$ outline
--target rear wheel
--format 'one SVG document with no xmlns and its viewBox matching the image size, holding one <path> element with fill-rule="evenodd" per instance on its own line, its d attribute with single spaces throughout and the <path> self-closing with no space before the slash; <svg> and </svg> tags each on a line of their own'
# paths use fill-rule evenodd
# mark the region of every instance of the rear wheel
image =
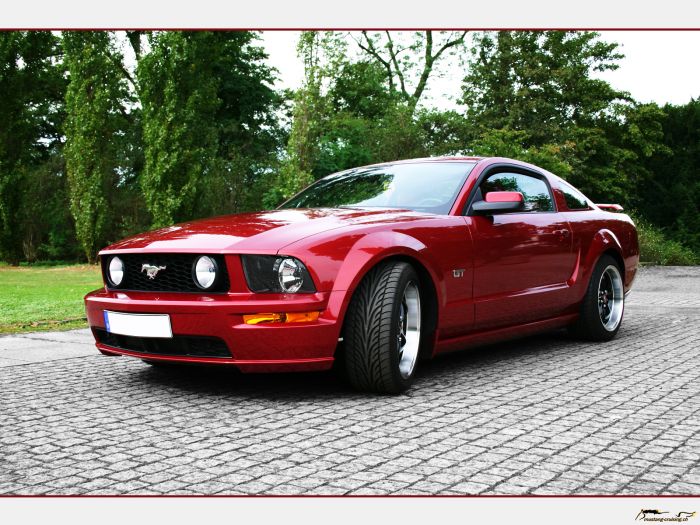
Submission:
<svg viewBox="0 0 700 525">
<path fill-rule="evenodd" d="M 571 327 L 571 332 L 579 337 L 594 341 L 607 341 L 613 339 L 617 333 L 622 321 L 624 310 L 624 285 L 620 269 L 617 262 L 610 255 L 603 255 L 598 261 L 593 272 L 581 306 L 579 318 Z"/>
<path fill-rule="evenodd" d="M 344 330 L 344 358 L 346 375 L 352 385 L 359 390 L 386 393 L 398 393 L 407 389 L 412 383 L 422 341 L 423 312 L 421 308 L 421 290 L 419 277 L 411 265 L 404 262 L 390 261 L 373 268 L 360 284 L 353 296 L 347 312 Z"/>
</svg>

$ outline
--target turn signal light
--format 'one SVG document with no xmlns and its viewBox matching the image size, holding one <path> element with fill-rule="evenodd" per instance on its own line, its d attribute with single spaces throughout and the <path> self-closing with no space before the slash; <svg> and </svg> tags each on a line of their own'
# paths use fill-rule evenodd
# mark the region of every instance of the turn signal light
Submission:
<svg viewBox="0 0 700 525">
<path fill-rule="evenodd" d="M 243 319 L 246 324 L 277 323 L 289 323 L 308 322 L 315 321 L 319 318 L 320 312 L 316 311 L 310 312 L 300 312 L 278 313 L 266 313 L 243 315 Z"/>
</svg>

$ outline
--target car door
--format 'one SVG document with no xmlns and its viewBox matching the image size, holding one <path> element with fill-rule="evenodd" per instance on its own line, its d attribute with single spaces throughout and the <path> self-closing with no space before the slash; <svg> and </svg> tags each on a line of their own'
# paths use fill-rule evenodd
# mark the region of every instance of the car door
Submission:
<svg viewBox="0 0 700 525">
<path fill-rule="evenodd" d="M 567 306 L 567 281 L 575 270 L 576 258 L 572 248 L 572 236 L 568 222 L 558 213 L 549 182 L 544 175 L 517 167 L 502 167 L 489 170 L 481 176 L 476 186 L 466 218 L 472 232 L 474 251 L 473 295 L 475 312 L 475 329 L 480 330 L 497 328 L 530 322 L 554 316 Z M 488 215 L 476 215 L 470 212 L 473 203 L 484 198 L 489 191 L 517 191 L 524 195 L 524 211 Z"/>
</svg>

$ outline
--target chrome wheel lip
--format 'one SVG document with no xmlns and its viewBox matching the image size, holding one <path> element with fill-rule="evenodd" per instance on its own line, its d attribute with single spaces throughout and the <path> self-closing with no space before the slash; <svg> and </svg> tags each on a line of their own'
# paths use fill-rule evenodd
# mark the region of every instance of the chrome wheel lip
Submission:
<svg viewBox="0 0 700 525">
<path fill-rule="evenodd" d="M 399 314 L 397 334 L 398 366 L 400 375 L 404 379 L 408 379 L 413 373 L 417 360 L 420 343 L 421 327 L 421 309 L 420 292 L 417 283 L 413 281 L 409 281 L 404 290 L 399 310 Z"/>
<path fill-rule="evenodd" d="M 617 267 L 613 265 L 608 265 L 604 270 L 600 277 L 598 289 L 598 310 L 601 323 L 605 330 L 611 332 L 617 329 L 622 319 L 624 308 L 624 290 L 622 278 Z"/>
</svg>

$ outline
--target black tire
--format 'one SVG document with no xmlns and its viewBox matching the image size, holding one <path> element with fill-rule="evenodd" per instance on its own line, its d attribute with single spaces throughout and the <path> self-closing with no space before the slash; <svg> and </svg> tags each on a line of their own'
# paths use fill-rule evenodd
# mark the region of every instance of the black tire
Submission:
<svg viewBox="0 0 700 525">
<path fill-rule="evenodd" d="M 607 327 L 603 319 L 603 315 L 599 309 L 599 295 L 603 274 L 607 271 L 614 274 L 613 268 L 620 277 L 624 275 L 624 271 L 613 257 L 606 255 L 602 255 L 594 268 L 587 289 L 580 307 L 579 317 L 569 328 L 570 333 L 576 337 L 591 341 L 608 341 L 613 339 L 619 330 L 624 313 L 624 294 L 620 287 L 620 304 L 619 319 L 612 325 Z"/>
<path fill-rule="evenodd" d="M 350 302 L 344 325 L 344 355 L 345 375 L 353 387 L 362 391 L 393 394 L 402 392 L 409 388 L 414 379 L 417 360 L 417 354 L 409 372 L 400 370 L 400 321 L 408 316 L 408 309 L 404 310 L 406 304 L 405 295 L 410 290 L 419 297 L 417 312 L 419 348 L 424 347 L 427 330 L 420 330 L 423 314 L 420 308 L 422 293 L 419 276 L 409 263 L 397 261 L 388 261 L 377 266 L 368 273 L 357 288 Z"/>
</svg>

